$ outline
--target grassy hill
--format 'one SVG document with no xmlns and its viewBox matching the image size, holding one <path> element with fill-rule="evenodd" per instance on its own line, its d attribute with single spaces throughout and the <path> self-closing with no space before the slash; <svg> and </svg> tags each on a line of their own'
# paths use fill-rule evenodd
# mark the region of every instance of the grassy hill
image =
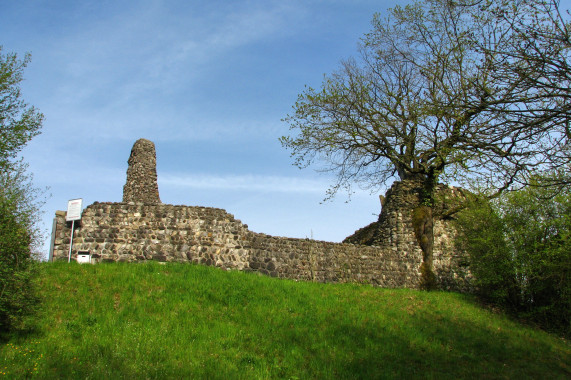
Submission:
<svg viewBox="0 0 571 380">
<path fill-rule="evenodd" d="M 469 296 L 440 292 L 427 293 L 403 289 L 390 290 L 361 285 L 304 283 L 275 279 L 239 272 L 225 272 L 215 268 L 177 264 L 119 264 L 83 265 L 57 263 L 41 265 L 40 288 L 45 301 L 39 316 L 35 318 L 32 330 L 12 337 L 0 344 L 0 378 L 118 379 L 221 378 L 278 378 L 293 379 L 322 378 L 420 378 L 424 379 L 493 378 L 519 379 L 536 378 L 562 379 L 571 377 L 571 345 L 561 339 L 511 321 L 504 317 L 482 309 Z"/>
</svg>

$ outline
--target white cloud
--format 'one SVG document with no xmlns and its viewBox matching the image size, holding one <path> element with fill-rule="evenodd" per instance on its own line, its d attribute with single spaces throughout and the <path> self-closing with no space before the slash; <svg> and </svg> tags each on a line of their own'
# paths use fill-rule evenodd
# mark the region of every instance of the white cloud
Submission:
<svg viewBox="0 0 571 380">
<path fill-rule="evenodd" d="M 182 174 L 180 175 L 170 174 L 160 175 L 158 179 L 160 188 L 166 187 L 179 187 L 191 189 L 200 189 L 205 190 L 209 189 L 224 190 L 240 190 L 268 192 L 295 193 L 324 193 L 328 186 L 327 182 L 315 179 L 305 179 L 292 177 L 274 176 L 250 175 L 190 175 Z"/>
<path fill-rule="evenodd" d="M 188 4 L 146 1 L 144 5 L 107 5 L 106 13 L 100 9 L 90 18 L 78 23 L 70 16 L 61 16 L 64 32 L 55 33 L 37 57 L 44 70 L 49 66 L 49 74 L 41 79 L 45 94 L 37 104 L 49 116 L 45 128 L 57 128 L 63 138 L 74 135 L 87 139 L 110 137 L 129 140 L 138 135 L 162 135 L 158 129 L 169 129 L 168 137 L 193 140 L 232 135 L 234 131 L 248 126 L 229 110 L 231 101 L 220 104 L 216 94 L 227 92 L 238 93 L 245 90 L 237 83 L 226 83 L 219 79 L 220 75 L 236 69 L 235 56 L 247 45 L 298 32 L 292 27 L 299 18 L 305 17 L 302 10 L 280 1 L 251 1 L 229 2 L 221 7 L 209 6 L 194 2 Z M 266 123 L 260 111 L 261 105 L 238 105 L 240 113 L 252 106 L 253 110 L 248 119 Z M 205 88 L 212 93 L 204 95 Z M 245 130 L 236 134 L 245 136 Z M 262 104 L 270 102 L 266 97 Z M 277 115 L 276 123 L 282 115 Z"/>
<path fill-rule="evenodd" d="M 217 50 L 224 49 L 232 49 L 256 41 L 273 37 L 274 34 L 279 33 L 283 34 L 292 31 L 288 24 L 292 17 L 298 15 L 298 9 L 279 2 L 271 4 L 268 8 L 264 2 L 264 7 L 248 8 L 244 8 L 240 9 L 235 12 L 227 14 L 223 21 L 207 40 L 207 46 Z"/>
<path fill-rule="evenodd" d="M 260 2 L 241 2 L 207 12 L 195 6 L 182 9 L 178 6 L 169 6 L 165 3 L 142 6 L 133 6 L 129 9 L 110 8 L 108 17 L 81 25 L 75 25 L 71 37 L 64 37 L 58 50 L 60 54 L 67 55 L 65 71 L 74 79 L 85 79 L 90 84 L 116 85 L 131 91 L 136 82 L 135 89 L 149 90 L 180 84 L 194 75 L 200 75 L 201 67 L 220 60 L 228 52 L 252 43 L 273 38 L 278 34 L 292 33 L 291 23 L 299 16 L 297 8 L 285 5 L 281 2 Z M 114 81 L 120 79 L 120 84 Z"/>
</svg>

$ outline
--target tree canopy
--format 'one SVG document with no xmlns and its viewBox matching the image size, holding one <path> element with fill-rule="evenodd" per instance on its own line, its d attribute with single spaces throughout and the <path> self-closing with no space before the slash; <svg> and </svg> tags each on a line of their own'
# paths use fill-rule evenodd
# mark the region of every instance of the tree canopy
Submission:
<svg viewBox="0 0 571 380">
<path fill-rule="evenodd" d="M 3 54 L 1 45 L 0 48 L 0 168 L 4 168 L 8 166 L 10 161 L 14 159 L 20 151 L 34 136 L 38 135 L 44 116 L 32 106 L 30 106 L 22 99 L 20 85 L 23 80 L 23 72 L 30 60 L 31 56 L 27 53 L 23 60 L 19 59 L 16 53 L 11 53 Z"/>
<path fill-rule="evenodd" d="M 503 194 L 491 202 L 473 202 L 459 214 L 457 227 L 460 233 L 457 243 L 469 252 L 471 273 L 475 276 L 476 293 L 487 302 L 493 303 L 521 316 L 538 323 L 543 327 L 571 336 L 571 191 L 568 187 L 561 189 L 543 185 L 554 183 L 564 173 L 556 172 L 548 176 L 530 178 L 533 185 L 520 190 Z"/>
<path fill-rule="evenodd" d="M 34 275 L 32 248 L 41 235 L 37 227 L 38 216 L 42 203 L 41 192 L 31 185 L 31 176 L 26 173 L 27 166 L 22 160 L 17 158 L 18 154 L 28 141 L 38 134 L 44 116 L 33 107 L 26 104 L 21 97 L 20 83 L 23 79 L 23 71 L 30 59 L 29 54 L 21 61 L 15 53 L 3 54 L 0 46 L 0 335 L 22 322 L 24 317 L 32 312 L 38 303 L 32 279 Z"/>
<path fill-rule="evenodd" d="M 416 179 L 431 188 L 437 180 L 452 181 L 465 185 L 476 179 L 498 191 L 524 184 L 531 174 L 569 166 L 571 161 L 569 150 L 569 95 L 570 81 L 568 65 L 571 48 L 568 25 L 562 17 L 556 0 L 483 0 L 477 1 L 428 0 L 388 10 L 388 16 L 374 15 L 372 30 L 363 37 L 359 47 L 359 57 L 343 61 L 339 71 L 325 77 L 320 90 L 309 87 L 300 95 L 292 113 L 286 119 L 295 135 L 281 137 L 282 145 L 290 149 L 297 165 L 303 168 L 317 161 L 325 165 L 322 169 L 336 174 L 337 180 L 330 190 L 330 195 L 355 183 L 376 189 L 395 179 Z"/>
<path fill-rule="evenodd" d="M 387 16 L 374 15 L 372 29 L 361 40 L 358 57 L 343 61 L 338 71 L 325 77 L 320 90 L 309 87 L 299 95 L 292 114 L 286 118 L 294 135 L 281 137 L 282 145 L 290 149 L 297 165 L 302 168 L 317 161 L 324 164 L 323 170 L 336 174 L 336 181 L 329 190 L 329 196 L 334 196 L 341 187 L 349 190 L 354 182 L 376 190 L 397 179 L 416 181 L 419 204 L 413 208 L 415 235 L 423 254 L 421 286 L 430 289 L 435 282 L 432 267 L 434 198 L 437 181 L 452 182 L 470 188 L 476 183 L 487 188 L 491 196 L 523 187 L 535 176 L 555 170 L 571 170 L 570 138 L 570 73 L 568 65 L 571 51 L 570 26 L 563 17 L 557 0 L 418 0 L 408 5 L 389 9 Z"/>
</svg>

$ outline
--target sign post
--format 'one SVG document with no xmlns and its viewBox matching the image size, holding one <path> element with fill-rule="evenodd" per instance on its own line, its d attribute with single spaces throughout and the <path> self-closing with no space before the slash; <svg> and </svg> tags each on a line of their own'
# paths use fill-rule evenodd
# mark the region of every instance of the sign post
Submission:
<svg viewBox="0 0 571 380">
<path fill-rule="evenodd" d="M 71 221 L 72 223 L 69 248 L 68 261 L 69 262 L 71 261 L 71 257 L 73 242 L 75 223 L 76 220 L 81 220 L 82 206 L 82 199 L 73 199 L 68 201 L 67 211 L 66 216 L 66 222 Z"/>
</svg>

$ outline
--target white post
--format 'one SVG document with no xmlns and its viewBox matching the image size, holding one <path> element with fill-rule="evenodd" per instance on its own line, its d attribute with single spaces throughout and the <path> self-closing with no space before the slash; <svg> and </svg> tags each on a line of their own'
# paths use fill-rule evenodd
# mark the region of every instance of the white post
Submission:
<svg viewBox="0 0 571 380">
<path fill-rule="evenodd" d="M 66 216 L 66 222 L 72 221 L 72 227 L 71 231 L 69 251 L 68 258 L 68 264 L 71 260 L 71 256 L 73 243 L 74 227 L 74 222 L 77 220 L 81 220 L 82 208 L 82 201 L 84 201 L 81 198 L 77 199 L 73 199 L 68 201 L 68 206 Z"/>
<path fill-rule="evenodd" d="M 70 237 L 70 244 L 69 248 L 68 263 L 69 263 L 71 259 L 72 248 L 73 242 L 74 228 L 74 224 L 75 220 L 72 220 L 71 234 Z"/>
</svg>

